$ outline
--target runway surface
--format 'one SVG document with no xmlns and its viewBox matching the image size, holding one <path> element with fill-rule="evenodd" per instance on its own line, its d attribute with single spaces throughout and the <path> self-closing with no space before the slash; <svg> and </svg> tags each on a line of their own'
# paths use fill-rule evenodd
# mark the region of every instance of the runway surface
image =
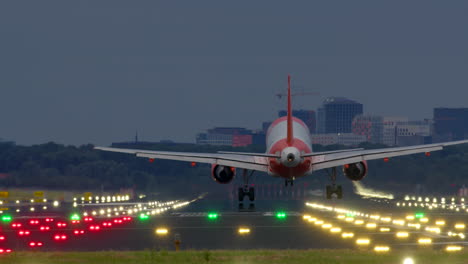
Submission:
<svg viewBox="0 0 468 264">
<path fill-rule="evenodd" d="M 385 252 L 395 249 L 412 249 L 429 248 L 456 252 L 462 250 L 467 243 L 465 223 L 467 212 L 463 198 L 439 197 L 419 197 L 409 196 L 392 199 L 369 199 L 353 198 L 346 200 L 329 200 L 318 198 L 303 201 L 257 202 L 256 211 L 238 212 L 233 203 L 198 197 L 188 200 L 167 201 L 131 200 L 126 197 L 76 197 L 74 203 L 62 203 L 51 201 L 12 201 L 3 204 L 0 228 L 0 255 L 22 250 L 43 251 L 59 250 L 76 251 L 162 249 L 166 250 L 185 249 L 295 249 L 334 248 L 365 249 Z"/>
</svg>

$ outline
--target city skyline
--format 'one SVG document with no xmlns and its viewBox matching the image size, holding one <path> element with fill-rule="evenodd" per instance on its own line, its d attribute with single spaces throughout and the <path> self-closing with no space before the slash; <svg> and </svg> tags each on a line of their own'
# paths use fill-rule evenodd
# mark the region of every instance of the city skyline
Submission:
<svg viewBox="0 0 468 264">
<path fill-rule="evenodd" d="M 346 0 L 336 3 L 306 1 L 285 5 L 280 1 L 261 1 L 247 4 L 212 2 L 188 2 L 184 4 L 156 2 L 135 4 L 125 1 L 62 3 L 27 1 L 22 3 L 6 2 L 0 4 L 0 33 L 3 37 L 0 43 L 0 118 L 2 122 L 0 138 L 28 145 L 53 141 L 65 144 L 87 144 L 108 145 L 112 142 L 132 138 L 137 129 L 142 140 L 155 141 L 166 139 L 183 142 L 194 142 L 194 135 L 208 128 L 216 126 L 240 126 L 252 129 L 260 128 L 262 120 L 272 120 L 285 105 L 284 99 L 278 100 L 275 94 L 286 90 L 286 76 L 291 73 L 293 87 L 320 92 L 319 96 L 295 97 L 293 103 L 295 109 L 317 109 L 326 96 L 343 96 L 365 104 L 365 112 L 379 115 L 406 116 L 413 120 L 431 118 L 435 107 L 467 107 L 468 35 L 465 28 L 468 23 L 468 2 L 408 1 L 377 2 L 371 1 L 358 6 Z"/>
</svg>

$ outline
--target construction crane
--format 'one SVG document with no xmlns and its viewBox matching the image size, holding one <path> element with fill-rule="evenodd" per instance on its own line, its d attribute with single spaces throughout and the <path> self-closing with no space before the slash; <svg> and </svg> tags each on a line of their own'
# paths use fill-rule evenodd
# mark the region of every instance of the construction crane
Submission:
<svg viewBox="0 0 468 264">
<path fill-rule="evenodd" d="M 316 92 L 307 92 L 303 91 L 303 92 L 292 93 L 291 96 L 298 96 L 315 95 L 320 95 L 320 93 Z M 274 95 L 278 97 L 278 99 L 282 99 L 282 98 L 287 96 L 287 93 L 277 93 Z"/>
</svg>

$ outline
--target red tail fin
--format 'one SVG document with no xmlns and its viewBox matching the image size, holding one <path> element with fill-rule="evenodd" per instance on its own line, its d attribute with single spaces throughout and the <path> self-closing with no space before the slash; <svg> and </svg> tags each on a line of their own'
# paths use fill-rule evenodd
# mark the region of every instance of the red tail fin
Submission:
<svg viewBox="0 0 468 264">
<path fill-rule="evenodd" d="M 291 88 L 290 84 L 291 80 L 291 76 L 289 74 L 288 77 L 288 85 L 287 112 L 287 141 L 288 145 L 292 145 L 293 139 L 293 125 L 292 114 L 291 95 Z"/>
</svg>

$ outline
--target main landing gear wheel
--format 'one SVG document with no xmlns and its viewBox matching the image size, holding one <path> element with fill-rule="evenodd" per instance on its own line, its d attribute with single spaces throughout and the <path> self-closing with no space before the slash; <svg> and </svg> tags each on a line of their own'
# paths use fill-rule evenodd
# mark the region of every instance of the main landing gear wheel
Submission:
<svg viewBox="0 0 468 264">
<path fill-rule="evenodd" d="M 254 211 L 255 209 L 255 203 L 254 205 L 255 197 L 255 191 L 254 187 L 249 187 L 249 186 L 248 182 L 253 173 L 253 171 L 252 170 L 249 174 L 245 168 L 243 171 L 243 177 L 244 183 L 243 187 L 239 187 L 238 190 L 239 210 L 240 211 L 245 211 L 243 201 L 246 195 L 249 198 L 250 202 L 249 206 L 248 211 Z"/>
<path fill-rule="evenodd" d="M 336 167 L 333 167 L 331 173 L 329 173 L 332 183 L 331 185 L 327 185 L 326 188 L 326 198 L 328 199 L 332 199 L 332 195 L 335 194 L 337 198 L 338 199 L 342 199 L 343 196 L 342 187 L 341 185 L 336 185 L 336 175 L 337 177 Z"/>
</svg>

